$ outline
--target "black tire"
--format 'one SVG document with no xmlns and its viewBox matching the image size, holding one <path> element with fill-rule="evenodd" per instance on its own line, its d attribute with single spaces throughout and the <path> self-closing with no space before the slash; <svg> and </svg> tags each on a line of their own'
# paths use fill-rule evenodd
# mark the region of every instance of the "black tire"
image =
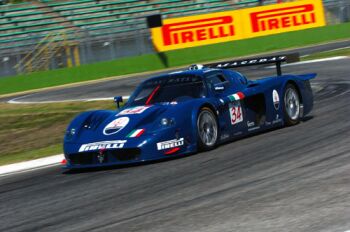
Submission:
<svg viewBox="0 0 350 232">
<path fill-rule="evenodd" d="M 203 107 L 199 112 L 197 118 L 197 126 L 198 142 L 198 146 L 199 150 L 209 150 L 214 149 L 216 145 L 219 137 L 219 131 L 218 124 L 216 116 L 213 111 L 209 108 L 207 107 Z"/>
<path fill-rule="evenodd" d="M 285 121 L 287 126 L 297 125 L 300 121 L 300 115 L 301 111 L 300 106 L 301 106 L 300 97 L 298 92 L 295 86 L 291 84 L 287 84 L 284 90 L 283 97 L 283 110 L 285 117 Z"/>
</svg>

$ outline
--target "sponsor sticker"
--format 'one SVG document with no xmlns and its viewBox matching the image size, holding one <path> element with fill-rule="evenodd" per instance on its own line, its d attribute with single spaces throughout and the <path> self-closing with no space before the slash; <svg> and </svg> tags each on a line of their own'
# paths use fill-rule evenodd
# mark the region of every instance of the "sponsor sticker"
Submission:
<svg viewBox="0 0 350 232">
<path fill-rule="evenodd" d="M 237 132 L 236 132 L 232 135 L 235 136 L 242 135 L 244 133 L 241 131 Z"/>
<path fill-rule="evenodd" d="M 277 111 L 279 109 L 280 101 L 278 92 L 274 89 L 272 93 L 273 102 L 274 106 L 274 107 Z"/>
<path fill-rule="evenodd" d="M 183 146 L 184 144 L 184 138 L 179 138 L 181 139 L 177 139 L 166 141 L 161 142 L 157 143 L 157 148 L 158 150 L 162 150 L 171 148 Z"/>
<path fill-rule="evenodd" d="M 140 114 L 144 112 L 146 110 L 152 106 L 138 106 L 130 108 L 124 110 L 117 114 L 120 115 L 125 115 Z"/>
<path fill-rule="evenodd" d="M 280 119 L 278 114 L 277 113 L 275 120 L 272 121 L 272 125 L 273 124 L 281 123 L 282 121 L 281 117 Z"/>
<path fill-rule="evenodd" d="M 249 128 L 248 129 L 249 132 L 252 131 L 260 129 L 260 126 L 258 126 Z"/>
<path fill-rule="evenodd" d="M 217 91 L 221 91 L 225 89 L 223 86 L 218 86 L 213 88 L 215 89 L 213 90 Z"/>
<path fill-rule="evenodd" d="M 221 140 L 225 140 L 225 139 L 229 138 L 229 134 L 222 134 L 220 137 Z"/>
<path fill-rule="evenodd" d="M 121 117 L 119 118 L 118 118 L 109 123 L 104 129 L 103 132 L 103 134 L 108 135 L 114 134 L 118 132 L 124 128 L 129 122 L 129 118 L 127 117 Z"/>
<path fill-rule="evenodd" d="M 256 125 L 255 122 L 247 121 L 248 132 L 249 131 L 253 131 L 261 128 L 259 127 L 261 126 Z"/>
<path fill-rule="evenodd" d="M 118 149 L 123 148 L 124 144 L 128 141 L 124 140 L 115 140 L 111 141 L 105 141 L 90 143 L 81 145 L 80 149 L 79 147 L 79 152 L 95 151 L 99 150 L 97 151 L 108 149 Z"/>
<path fill-rule="evenodd" d="M 255 126 L 255 122 L 253 122 L 247 121 L 247 125 L 248 127 L 252 127 Z"/>
<path fill-rule="evenodd" d="M 272 123 L 274 124 L 277 124 L 282 122 L 282 119 L 276 119 L 275 121 L 274 119 Z"/>
<path fill-rule="evenodd" d="M 159 104 L 165 105 L 169 105 L 173 106 L 178 104 L 178 102 L 177 101 L 174 101 L 170 102 L 163 102 Z"/>
<path fill-rule="evenodd" d="M 243 121 L 243 116 L 242 109 L 241 105 L 239 101 L 235 101 L 235 102 L 229 104 L 229 112 L 230 114 L 231 124 L 234 125 Z"/>
</svg>

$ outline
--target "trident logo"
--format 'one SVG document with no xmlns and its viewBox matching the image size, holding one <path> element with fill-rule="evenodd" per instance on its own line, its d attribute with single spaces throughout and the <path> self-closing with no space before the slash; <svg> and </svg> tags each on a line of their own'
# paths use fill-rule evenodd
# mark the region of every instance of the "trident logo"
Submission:
<svg viewBox="0 0 350 232">
<path fill-rule="evenodd" d="M 102 163 L 103 163 L 103 162 L 105 158 L 105 154 L 106 148 L 102 148 L 99 150 L 99 154 L 97 156 L 99 162 Z"/>
</svg>

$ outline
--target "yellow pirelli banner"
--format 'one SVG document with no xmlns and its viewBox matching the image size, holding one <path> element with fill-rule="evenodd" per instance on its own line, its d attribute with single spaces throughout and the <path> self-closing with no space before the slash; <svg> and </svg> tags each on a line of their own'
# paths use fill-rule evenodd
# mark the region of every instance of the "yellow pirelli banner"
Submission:
<svg viewBox="0 0 350 232">
<path fill-rule="evenodd" d="M 191 47 L 231 41 L 268 35 L 306 29 L 323 26 L 325 25 L 324 8 L 323 10 L 322 0 L 301 0 L 299 1 L 291 2 L 237 10 L 206 14 L 178 18 L 166 19 L 162 20 L 160 15 L 148 17 L 148 24 L 151 31 L 153 43 L 158 52 Z"/>
</svg>

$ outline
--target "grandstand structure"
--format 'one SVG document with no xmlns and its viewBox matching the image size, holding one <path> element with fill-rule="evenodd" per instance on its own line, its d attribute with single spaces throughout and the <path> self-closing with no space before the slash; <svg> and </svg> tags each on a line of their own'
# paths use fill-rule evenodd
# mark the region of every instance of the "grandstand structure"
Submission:
<svg viewBox="0 0 350 232">
<path fill-rule="evenodd" d="M 164 17 L 174 17 L 227 10 L 244 7 L 252 7 L 259 4 L 260 0 L 108 0 L 81 0 L 77 1 L 71 0 L 58 1 L 54 0 L 41 0 L 16 4 L 7 4 L 0 7 L 0 76 L 4 76 L 63 67 L 69 67 L 106 60 L 115 59 L 121 57 L 145 54 L 154 52 L 150 39 L 150 35 L 145 20 L 148 15 L 160 14 Z M 270 4 L 276 1 L 270 0 Z"/>
<path fill-rule="evenodd" d="M 82 0 L 78 1 L 70 0 L 62 1 L 42 0 L 17 4 L 10 4 L 0 7 L 0 53 L 2 57 L 8 57 L 4 62 L 9 64 L 1 70 L 7 70 L 0 75 L 9 75 L 17 73 L 29 72 L 54 68 L 77 65 L 127 56 L 143 54 L 153 52 L 149 37 L 145 17 L 154 14 L 161 14 L 165 17 L 171 17 L 223 10 L 234 7 L 257 5 L 258 0 L 246 0 L 242 2 L 217 0 L 126 0 Z"/>
</svg>

